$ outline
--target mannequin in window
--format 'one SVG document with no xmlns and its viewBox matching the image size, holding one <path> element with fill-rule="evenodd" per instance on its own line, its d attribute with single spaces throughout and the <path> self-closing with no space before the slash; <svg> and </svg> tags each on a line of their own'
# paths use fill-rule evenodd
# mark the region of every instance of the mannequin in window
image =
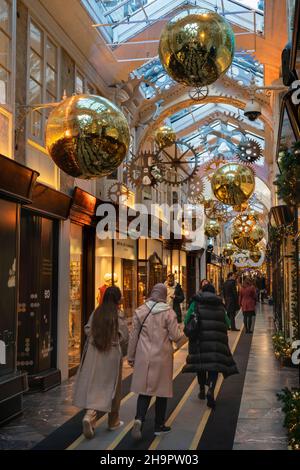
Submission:
<svg viewBox="0 0 300 470">
<path fill-rule="evenodd" d="M 107 288 L 112 286 L 112 273 L 106 273 L 104 276 L 104 284 L 98 288 L 98 292 L 97 301 L 98 305 L 101 305 L 104 294 Z M 116 274 L 116 273 L 113 274 L 114 279 L 114 283 L 115 285 L 118 281 L 118 278 Z"/>
</svg>

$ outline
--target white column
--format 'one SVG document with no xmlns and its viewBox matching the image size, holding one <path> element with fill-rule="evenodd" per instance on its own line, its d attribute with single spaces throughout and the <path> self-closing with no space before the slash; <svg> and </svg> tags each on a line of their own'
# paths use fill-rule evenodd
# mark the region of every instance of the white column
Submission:
<svg viewBox="0 0 300 470">
<path fill-rule="evenodd" d="M 70 294 L 69 296 L 70 274 L 70 220 L 68 220 L 60 223 L 59 247 L 59 255 L 58 278 L 58 304 L 57 333 L 58 336 L 57 341 L 57 366 L 61 371 L 62 377 L 62 381 L 68 380 L 68 350 L 69 328 L 69 302 Z"/>
</svg>

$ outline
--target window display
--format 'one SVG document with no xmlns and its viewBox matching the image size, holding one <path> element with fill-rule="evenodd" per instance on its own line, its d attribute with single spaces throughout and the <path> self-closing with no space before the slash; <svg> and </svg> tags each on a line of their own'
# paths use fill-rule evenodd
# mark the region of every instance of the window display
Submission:
<svg viewBox="0 0 300 470">
<path fill-rule="evenodd" d="M 16 249 L 16 236 L 17 232 L 16 228 L 17 220 L 17 204 L 0 199 L 1 218 L 0 219 L 0 236 L 1 246 L 5 246 L 5 250 L 1 250 L 0 260 L 1 264 L 0 277 L 0 287 L 1 291 L 0 302 L 0 343 L 2 350 L 0 357 L 0 377 L 14 370 L 15 342 L 16 333 L 15 329 L 16 323 Z"/>
<path fill-rule="evenodd" d="M 97 236 L 96 239 L 95 266 L 95 284 L 96 288 L 95 291 L 96 295 L 95 302 L 95 306 L 102 302 L 101 301 L 105 292 L 106 288 L 112 285 L 112 281 L 114 277 L 114 284 L 120 287 L 119 284 L 119 278 L 116 273 L 113 274 L 113 265 L 112 267 L 113 260 L 112 255 L 113 245 L 113 241 L 109 239 L 105 240 L 100 240 Z"/>
<path fill-rule="evenodd" d="M 70 237 L 71 244 L 70 251 L 70 298 L 69 321 L 69 369 L 76 368 L 80 363 L 82 339 L 82 227 L 72 223 Z"/>
</svg>

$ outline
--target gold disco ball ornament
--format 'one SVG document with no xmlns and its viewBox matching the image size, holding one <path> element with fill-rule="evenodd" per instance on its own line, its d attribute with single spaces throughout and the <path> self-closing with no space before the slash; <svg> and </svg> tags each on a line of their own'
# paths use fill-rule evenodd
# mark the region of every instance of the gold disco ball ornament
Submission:
<svg viewBox="0 0 300 470">
<path fill-rule="evenodd" d="M 225 257 L 229 257 L 233 255 L 236 251 L 236 247 L 231 243 L 227 243 L 224 247 L 223 252 L 223 256 Z"/>
<path fill-rule="evenodd" d="M 52 111 L 48 119 L 46 130 L 46 147 L 51 157 L 58 167 L 70 176 L 85 179 L 100 178 L 109 175 L 118 168 L 128 153 L 130 138 L 129 126 L 124 115 L 118 107 L 103 97 L 83 94 L 67 98 Z"/>
<path fill-rule="evenodd" d="M 252 251 L 261 240 L 263 239 L 264 235 L 264 231 L 260 226 L 256 224 L 249 233 L 244 233 L 244 234 L 235 228 L 233 228 L 232 237 L 233 243 L 241 250 L 248 250 Z"/>
<path fill-rule="evenodd" d="M 246 215 L 240 214 L 242 215 L 237 216 L 234 221 L 233 224 L 234 229 L 236 229 L 241 235 L 247 234 L 252 231 L 256 224 L 257 220 L 255 216 L 250 214 L 244 214 Z"/>
<path fill-rule="evenodd" d="M 219 168 L 214 174 L 211 181 L 212 191 L 217 199 L 227 205 L 235 206 L 243 204 L 250 198 L 254 191 L 255 187 L 255 176 L 253 171 L 250 167 L 238 164 L 239 163 L 229 163 Z"/>
<path fill-rule="evenodd" d="M 218 236 L 220 233 L 220 226 L 218 222 L 214 220 L 211 220 L 205 224 L 205 228 L 204 231 L 206 236 L 210 238 L 214 238 Z"/>
<path fill-rule="evenodd" d="M 249 256 L 250 260 L 254 262 L 254 263 L 258 263 L 260 260 L 262 256 L 262 254 L 260 250 L 259 249 L 255 249 L 249 252 Z"/>
<path fill-rule="evenodd" d="M 234 206 L 233 208 L 234 212 L 240 213 L 245 211 L 247 210 L 249 206 L 248 207 L 248 202 L 245 202 L 239 205 Z"/>
<path fill-rule="evenodd" d="M 171 126 L 165 125 L 163 125 L 158 128 L 155 133 L 155 140 L 157 144 L 160 148 L 168 146 L 171 146 L 176 140 L 176 134 Z"/>
<path fill-rule="evenodd" d="M 202 87 L 212 84 L 228 70 L 232 63 L 235 50 L 235 39 L 233 30 L 227 21 L 216 12 L 194 9 L 182 12 L 170 20 L 164 27 L 161 34 L 159 46 L 159 55 L 161 62 L 169 76 L 177 82 L 193 87 Z"/>
</svg>

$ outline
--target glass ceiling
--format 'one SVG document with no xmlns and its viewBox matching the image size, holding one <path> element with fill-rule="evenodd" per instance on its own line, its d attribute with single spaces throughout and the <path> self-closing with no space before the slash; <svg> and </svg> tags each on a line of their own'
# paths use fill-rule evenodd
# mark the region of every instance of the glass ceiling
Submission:
<svg viewBox="0 0 300 470">
<path fill-rule="evenodd" d="M 158 57 L 157 57 L 133 71 L 131 75 L 140 78 L 144 77 L 145 81 L 154 85 L 153 88 L 147 84 L 142 84 L 142 88 L 145 98 L 150 99 L 155 96 L 155 88 L 161 91 L 170 89 L 175 83 L 166 73 Z M 257 86 L 264 86 L 264 67 L 249 54 L 241 55 L 236 54 L 233 61 L 232 65 L 228 71 L 227 75 L 237 81 L 238 84 L 242 86 L 247 86 L 250 84 L 252 76 L 254 76 Z"/>
<path fill-rule="evenodd" d="M 218 12 L 223 15 L 232 23 L 253 32 L 264 32 L 264 1 L 260 0 L 199 0 L 187 2 L 186 0 L 174 0 L 170 1 L 162 0 L 81 0 L 81 2 L 88 12 L 95 23 L 99 24 L 99 28 L 104 37 L 110 41 L 117 44 L 123 42 L 136 35 L 141 31 L 150 25 L 173 13 L 177 9 L 182 7 L 186 8 L 189 6 L 210 9 L 218 8 Z"/>
</svg>

